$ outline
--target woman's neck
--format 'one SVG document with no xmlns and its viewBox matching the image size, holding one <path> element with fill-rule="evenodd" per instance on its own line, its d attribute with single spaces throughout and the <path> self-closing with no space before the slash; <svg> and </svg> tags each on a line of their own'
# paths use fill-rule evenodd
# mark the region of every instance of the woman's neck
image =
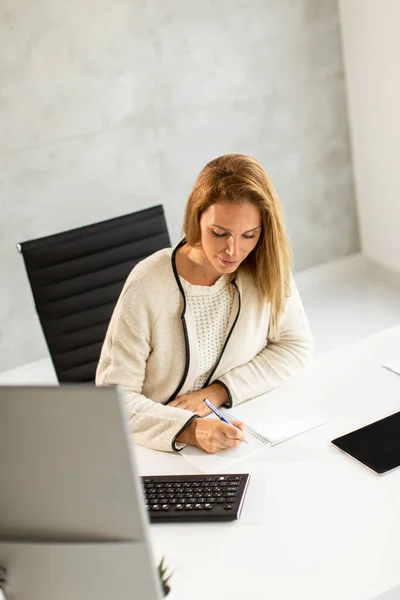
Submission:
<svg viewBox="0 0 400 600">
<path fill-rule="evenodd" d="M 221 277 L 221 273 L 217 272 L 214 267 L 210 264 L 201 247 L 196 248 L 186 244 L 179 248 L 176 254 L 176 268 L 179 275 L 184 279 L 193 285 L 211 286 L 215 284 L 217 280 Z"/>
</svg>

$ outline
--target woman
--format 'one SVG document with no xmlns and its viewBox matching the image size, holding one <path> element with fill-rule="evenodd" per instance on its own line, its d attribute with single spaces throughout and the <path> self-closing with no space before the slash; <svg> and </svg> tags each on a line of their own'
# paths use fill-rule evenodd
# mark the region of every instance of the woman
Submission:
<svg viewBox="0 0 400 600">
<path fill-rule="evenodd" d="M 187 443 L 212 452 L 240 444 L 244 437 L 245 424 L 235 420 L 231 426 L 217 419 L 202 419 L 209 411 L 202 400 L 206 397 L 216 406 L 233 406 L 270 390 L 306 363 L 312 353 L 312 340 L 308 323 L 290 269 L 290 254 L 284 231 L 281 207 L 266 173 L 253 157 L 231 154 L 212 160 L 201 172 L 189 197 L 184 218 L 184 240 L 174 249 L 161 250 L 139 263 L 129 275 L 112 316 L 97 369 L 96 384 L 101 385 L 119 384 L 124 390 L 130 425 L 137 443 L 159 450 L 179 450 Z"/>
</svg>

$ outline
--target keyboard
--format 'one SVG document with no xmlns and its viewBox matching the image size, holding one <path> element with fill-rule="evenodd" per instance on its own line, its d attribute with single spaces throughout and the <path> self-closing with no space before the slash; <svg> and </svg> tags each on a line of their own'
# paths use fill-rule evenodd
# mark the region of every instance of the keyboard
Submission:
<svg viewBox="0 0 400 600">
<path fill-rule="evenodd" d="M 250 477 L 250 474 L 213 474 L 211 475 L 171 475 L 143 476 L 142 480 L 145 496 L 146 506 L 152 523 L 168 522 L 229 521 L 239 519 Z"/>
</svg>

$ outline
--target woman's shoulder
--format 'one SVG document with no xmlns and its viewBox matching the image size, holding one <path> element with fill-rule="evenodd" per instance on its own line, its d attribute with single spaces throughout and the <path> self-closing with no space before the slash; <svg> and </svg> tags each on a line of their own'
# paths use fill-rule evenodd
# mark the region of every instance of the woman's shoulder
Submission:
<svg viewBox="0 0 400 600">
<path fill-rule="evenodd" d="M 173 248 L 165 248 L 154 253 L 140 261 L 132 270 L 130 276 L 137 278 L 154 274 L 160 275 L 169 274 L 170 270 L 172 273 L 172 261 L 171 263 Z"/>
<path fill-rule="evenodd" d="M 164 294 L 170 288 L 176 287 L 176 282 L 172 266 L 172 248 L 166 248 L 156 252 L 142 260 L 132 269 L 124 285 L 124 293 L 137 291 L 145 295 L 147 291 L 152 294 Z"/>
</svg>

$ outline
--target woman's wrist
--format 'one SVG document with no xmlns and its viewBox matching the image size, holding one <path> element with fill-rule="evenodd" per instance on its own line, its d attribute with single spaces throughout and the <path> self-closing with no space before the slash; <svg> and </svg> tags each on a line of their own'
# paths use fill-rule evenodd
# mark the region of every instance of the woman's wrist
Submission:
<svg viewBox="0 0 400 600">
<path fill-rule="evenodd" d="M 198 419 L 196 417 L 184 430 L 175 441 L 178 443 L 189 445 L 196 445 L 196 437 L 195 435 L 196 427 Z"/>
<path fill-rule="evenodd" d="M 208 398 L 212 404 L 218 408 L 225 404 L 229 403 L 229 397 L 226 388 L 220 383 L 217 382 L 212 384 L 207 388 L 208 392 Z"/>
</svg>

